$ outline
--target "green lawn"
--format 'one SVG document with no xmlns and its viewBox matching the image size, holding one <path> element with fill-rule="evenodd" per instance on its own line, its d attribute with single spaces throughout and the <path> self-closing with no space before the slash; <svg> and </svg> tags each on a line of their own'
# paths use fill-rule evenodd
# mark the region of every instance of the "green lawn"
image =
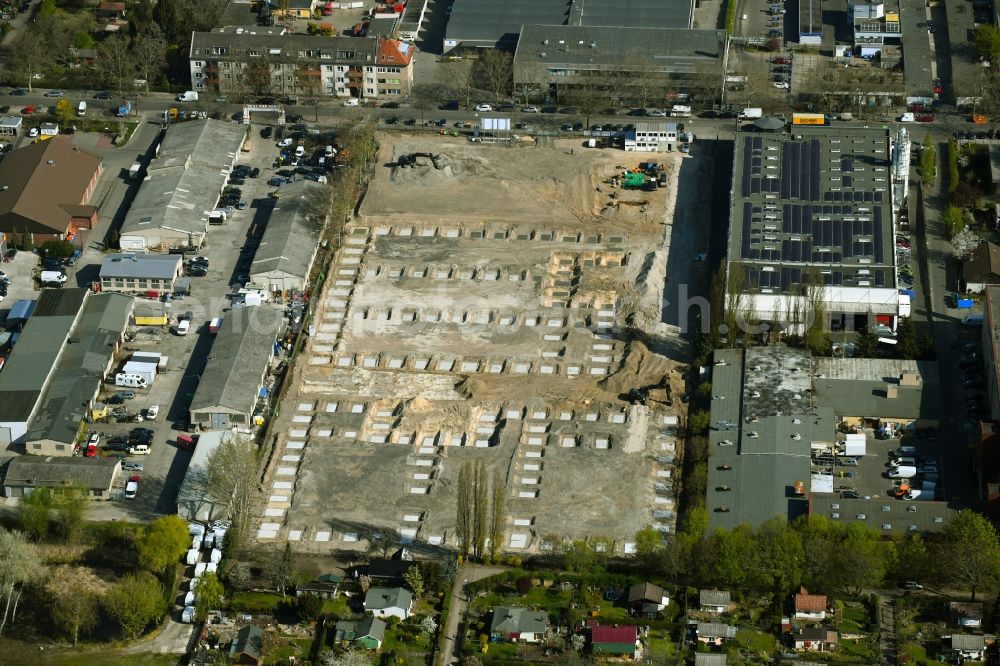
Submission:
<svg viewBox="0 0 1000 666">
<path fill-rule="evenodd" d="M 335 599 L 330 599 L 324 600 L 323 610 L 324 614 L 336 616 L 339 619 L 349 618 L 353 614 L 348 605 L 348 600 L 346 596 L 342 595 L 338 595 Z"/>
<path fill-rule="evenodd" d="M 840 640 L 838 651 L 843 660 L 858 661 L 858 662 L 871 663 L 875 657 L 870 649 L 871 643 L 867 640 Z"/>
<path fill-rule="evenodd" d="M 229 602 L 230 608 L 247 611 L 264 611 L 273 610 L 283 599 L 280 594 L 269 592 L 241 592 L 233 595 Z"/>
<path fill-rule="evenodd" d="M 494 592 L 473 601 L 473 609 L 484 610 L 497 606 L 521 606 L 536 607 L 545 610 L 551 614 L 557 614 L 569 605 L 572 595 L 572 591 L 564 591 L 554 587 L 550 588 L 534 587 L 523 595 L 505 595 Z"/>
<path fill-rule="evenodd" d="M 647 640 L 648 650 L 648 657 L 654 659 L 668 659 L 676 652 L 676 643 L 670 636 L 656 635 L 660 632 L 651 632 Z"/>
</svg>

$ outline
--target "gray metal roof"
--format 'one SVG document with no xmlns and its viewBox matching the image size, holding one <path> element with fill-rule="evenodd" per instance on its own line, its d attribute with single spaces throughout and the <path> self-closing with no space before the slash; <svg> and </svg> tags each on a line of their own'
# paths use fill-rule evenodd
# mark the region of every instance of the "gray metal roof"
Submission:
<svg viewBox="0 0 1000 666">
<path fill-rule="evenodd" d="M 726 654 L 720 653 L 696 653 L 695 656 L 694 666 L 726 666 L 727 660 Z"/>
<path fill-rule="evenodd" d="M 728 638 L 730 639 L 735 637 L 737 631 L 737 627 L 718 622 L 703 622 L 697 624 L 697 632 L 698 636 Z"/>
<path fill-rule="evenodd" d="M 166 280 L 172 279 L 179 274 L 182 261 L 182 257 L 177 255 L 119 253 L 107 255 L 103 258 L 100 274 L 101 278 L 157 279 Z"/>
<path fill-rule="evenodd" d="M 548 67 L 575 66 L 590 69 L 606 69 L 621 68 L 623 60 L 627 60 L 631 69 L 642 66 L 655 73 L 693 73 L 713 67 L 719 67 L 725 54 L 726 33 L 718 30 L 695 30 L 651 26 L 635 27 L 600 27 L 585 25 L 530 24 L 522 27 L 514 61 L 519 64 L 532 63 L 543 64 Z"/>
<path fill-rule="evenodd" d="M 888 129 L 838 126 L 834 127 L 795 126 L 792 133 L 741 132 L 737 135 L 728 257 L 731 270 L 743 270 L 746 287 L 761 294 L 800 294 L 814 272 L 821 276 L 825 284 L 834 289 L 854 288 L 863 291 L 874 288 L 896 289 L 893 275 L 894 247 L 890 201 L 891 175 Z M 869 309 L 861 296 L 856 297 L 860 308 Z"/>
<path fill-rule="evenodd" d="M 251 277 L 274 273 L 283 273 L 305 279 L 308 275 L 324 221 L 314 220 L 317 216 L 309 199 L 328 190 L 322 185 L 308 180 L 302 180 L 283 187 L 280 198 L 272 210 L 251 267 Z"/>
<path fill-rule="evenodd" d="M 29 418 L 63 347 L 88 292 L 84 289 L 46 289 L 41 292 L 34 312 L 25 325 L 17 343 L 0 374 L 0 422 L 26 422 Z"/>
<path fill-rule="evenodd" d="M 405 609 L 409 608 L 412 602 L 412 595 L 409 590 L 401 587 L 390 588 L 374 587 L 369 589 L 365 597 L 364 606 L 365 610 L 377 610 L 397 607 Z"/>
<path fill-rule="evenodd" d="M 4 480 L 4 486 L 14 488 L 64 487 L 70 484 L 93 490 L 109 490 L 120 468 L 120 462 L 117 458 L 49 457 L 45 458 L 34 456 L 17 456 L 9 462 Z"/>
<path fill-rule="evenodd" d="M 202 236 L 207 230 L 208 213 L 213 209 L 227 180 L 229 171 L 237 156 L 247 130 L 245 126 L 212 120 L 186 122 L 173 125 L 167 130 L 158 155 L 147 167 L 147 175 L 139 189 L 123 223 L 121 232 L 123 236 L 161 228 Z"/>
<path fill-rule="evenodd" d="M 21 127 L 23 121 L 20 116 L 3 116 L 0 120 L 0 127 L 12 128 L 17 129 Z"/>
<path fill-rule="evenodd" d="M 810 445 L 814 442 L 834 443 L 836 424 L 832 408 L 813 406 L 810 396 L 811 359 L 806 351 L 776 345 L 746 350 L 716 350 L 712 376 L 711 430 L 709 434 L 709 470 L 706 499 L 710 528 L 731 529 L 741 524 L 758 525 L 776 516 L 791 520 L 807 511 L 806 497 L 794 490 L 799 482 L 808 485 L 810 474 Z"/>
<path fill-rule="evenodd" d="M 225 316 L 221 327 L 213 342 L 205 369 L 190 406 L 191 412 L 224 408 L 250 416 L 257 400 L 260 381 L 273 353 L 273 348 L 281 322 L 281 313 L 267 306 L 252 306 L 231 309 Z"/>
<path fill-rule="evenodd" d="M 27 432 L 27 441 L 50 440 L 69 444 L 74 442 L 92 401 L 96 396 L 103 381 L 105 370 L 110 366 L 116 346 L 127 327 L 132 310 L 133 298 L 118 294 L 98 294 L 89 296 L 85 302 L 79 318 L 68 337 L 71 342 L 64 345 L 59 360 L 37 405 Z"/>
<path fill-rule="evenodd" d="M 565 25 L 599 27 L 637 27 L 686 29 L 691 28 L 694 4 L 686 0 L 510 0 L 500 3 L 489 0 L 455 0 L 446 29 L 445 39 L 473 45 L 493 46 L 499 43 L 513 43 L 524 25 Z"/>
<path fill-rule="evenodd" d="M 814 389 L 817 402 L 831 408 L 840 416 L 915 419 L 935 419 L 941 416 L 941 395 L 937 362 L 888 359 L 842 358 L 818 358 L 816 362 L 816 376 L 814 380 Z M 901 386 L 899 380 L 903 372 L 916 374 L 920 379 L 920 386 Z M 896 385 L 896 398 L 887 397 L 888 385 Z"/>
<path fill-rule="evenodd" d="M 544 633 L 549 625 L 548 616 L 544 611 L 531 610 L 519 607 L 495 607 L 490 628 L 490 633 Z"/>
<path fill-rule="evenodd" d="M 708 590 L 704 589 L 699 591 L 699 602 L 701 606 L 728 606 L 732 601 L 731 596 L 731 592 L 727 590 Z"/>
<path fill-rule="evenodd" d="M 957 650 L 969 650 L 971 651 L 984 650 L 985 646 L 985 640 L 983 635 L 953 634 L 950 641 L 952 649 Z"/>
<path fill-rule="evenodd" d="M 370 37 L 377 37 L 379 36 L 388 37 L 392 34 L 396 27 L 398 16 L 380 16 L 370 19 L 367 34 Z"/>
</svg>

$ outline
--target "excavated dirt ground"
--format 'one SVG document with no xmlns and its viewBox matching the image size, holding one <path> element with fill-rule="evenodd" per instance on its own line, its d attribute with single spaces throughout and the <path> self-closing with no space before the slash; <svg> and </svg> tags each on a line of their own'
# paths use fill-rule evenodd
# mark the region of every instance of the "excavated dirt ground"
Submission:
<svg viewBox="0 0 1000 666">
<path fill-rule="evenodd" d="M 269 510 L 259 535 L 263 540 L 289 538 L 305 551 L 357 547 L 370 530 L 394 530 L 417 547 L 455 547 L 455 488 L 461 462 L 482 459 L 507 485 L 505 550 L 538 550 L 551 537 L 609 536 L 625 552 L 638 528 L 672 523 L 673 409 L 657 403 L 637 407 L 624 399 L 630 390 L 667 381 L 676 396 L 683 389 L 675 363 L 650 351 L 659 335 L 665 275 L 667 226 L 674 219 L 675 183 L 682 157 L 584 149 L 567 140 L 552 147 L 475 145 L 450 137 L 419 137 L 381 134 L 377 168 L 360 210 L 328 275 L 305 352 L 278 428 L 280 447 Z M 649 192 L 612 189 L 608 179 L 646 159 L 666 164 L 668 187 Z"/>
</svg>

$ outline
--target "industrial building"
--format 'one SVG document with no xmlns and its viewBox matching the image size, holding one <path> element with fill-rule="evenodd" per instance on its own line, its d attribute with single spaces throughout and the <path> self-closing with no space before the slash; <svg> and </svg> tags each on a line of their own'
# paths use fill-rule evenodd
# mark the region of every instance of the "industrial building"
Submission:
<svg viewBox="0 0 1000 666">
<path fill-rule="evenodd" d="M 281 311 L 263 305 L 234 308 L 227 313 L 212 345 L 206 366 L 190 406 L 191 422 L 204 430 L 232 430 L 249 431 L 253 425 L 252 420 L 258 400 L 266 394 L 265 382 L 275 350 L 282 320 Z"/>
<path fill-rule="evenodd" d="M 902 33 L 898 0 L 887 2 L 883 0 L 862 0 L 858 2 L 850 2 L 847 9 L 851 24 L 854 42 L 855 55 L 868 59 L 879 56 L 886 45 L 900 46 L 902 42 Z M 819 4 L 818 0 L 811 0 L 818 8 Z M 801 0 L 807 4 L 810 0 Z"/>
<path fill-rule="evenodd" d="M 112 293 L 93 295 L 86 289 L 42 290 L 33 313 L 26 323 L 16 346 L 0 374 L 0 444 L 24 444 L 27 452 L 40 455 L 72 456 L 81 425 L 100 389 L 104 378 L 111 369 L 132 312 L 132 298 Z"/>
<path fill-rule="evenodd" d="M 589 94 L 600 90 L 606 106 L 611 103 L 658 107 L 669 106 L 666 96 L 669 90 L 674 100 L 680 95 L 707 100 L 713 99 L 721 93 L 727 62 L 727 36 L 724 30 L 694 30 L 686 28 L 618 26 L 567 24 L 523 25 L 513 60 L 514 87 L 518 94 L 552 99 L 572 104 L 572 94 L 584 88 Z"/>
<path fill-rule="evenodd" d="M 97 218 L 97 207 L 88 204 L 102 172 L 102 158 L 74 145 L 70 137 L 58 136 L 49 140 L 33 143 L 8 153 L 0 164 L 0 234 L 31 234 L 34 243 L 38 245 L 50 240 L 71 240 L 78 229 L 91 229 Z"/>
<path fill-rule="evenodd" d="M 883 533 L 940 529 L 955 513 L 942 498 L 934 499 L 934 491 L 917 501 L 896 500 L 889 491 L 893 481 L 884 477 L 888 451 L 900 441 L 892 438 L 936 425 L 940 414 L 936 367 L 931 363 L 882 359 L 814 359 L 804 350 L 776 345 L 746 349 L 716 350 L 711 368 L 712 403 L 706 505 L 710 529 L 731 529 L 742 524 L 757 526 L 775 517 L 792 521 L 804 515 L 822 515 L 834 522 L 862 522 Z M 847 439 L 858 444 L 847 463 L 843 453 Z"/>
<path fill-rule="evenodd" d="M 602 31 L 617 27 L 690 29 L 693 21 L 693 3 L 689 0 L 512 0 L 501 3 L 484 0 L 455 0 L 446 27 L 443 49 L 445 53 L 486 48 L 514 48 L 523 26 L 539 25 L 550 26 L 578 26 L 599 27 Z"/>
<path fill-rule="evenodd" d="M 250 269 L 250 283 L 271 292 L 304 291 L 319 245 L 319 240 L 327 220 L 316 212 L 315 197 L 323 196 L 326 189 L 320 184 L 305 179 L 283 186 L 281 196 L 271 210 L 265 230 Z"/>
<path fill-rule="evenodd" d="M 136 195 L 123 222 L 119 244 L 124 252 L 166 251 L 172 247 L 201 246 L 208 229 L 209 214 L 214 208 L 238 155 L 247 131 L 244 126 L 213 120 L 176 123 L 167 130 L 157 155 L 146 168 L 147 174 Z"/>
<path fill-rule="evenodd" d="M 888 128 L 816 127 L 795 125 L 790 132 L 739 132 L 736 137 L 728 263 L 730 284 L 742 284 L 743 303 L 759 321 L 773 322 L 789 331 L 801 331 L 811 316 L 810 300 L 821 299 L 832 323 L 857 328 L 870 313 L 894 330 L 897 318 L 908 314 L 909 301 L 901 303 L 895 263 L 894 240 L 892 145 Z"/>
<path fill-rule="evenodd" d="M 168 293 L 173 291 L 174 285 L 182 270 L 182 255 L 170 254 L 163 255 L 151 254 L 120 253 L 105 255 L 100 271 L 101 289 L 106 292 L 147 293 L 145 292 Z"/>
<path fill-rule="evenodd" d="M 96 457 L 92 458 L 70 457 L 46 458 L 19 456 L 14 458 L 8 463 L 3 483 L 5 497 L 19 498 L 28 495 L 33 490 L 39 488 L 47 488 L 56 492 L 62 490 L 73 489 L 83 493 L 85 498 L 103 500 L 112 499 L 122 476 L 121 461 L 114 457 Z"/>
</svg>

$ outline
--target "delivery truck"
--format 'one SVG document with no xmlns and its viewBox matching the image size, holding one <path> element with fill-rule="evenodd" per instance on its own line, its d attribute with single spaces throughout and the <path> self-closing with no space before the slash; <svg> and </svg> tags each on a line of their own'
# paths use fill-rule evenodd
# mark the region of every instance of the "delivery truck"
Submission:
<svg viewBox="0 0 1000 666">
<path fill-rule="evenodd" d="M 813 113 L 794 113 L 792 117 L 792 125 L 811 125 L 822 126 L 829 125 L 828 117 L 823 114 Z"/>
<path fill-rule="evenodd" d="M 884 475 L 888 478 L 908 479 L 917 476 L 917 470 L 915 466 L 909 466 L 901 465 L 889 468 Z"/>
<path fill-rule="evenodd" d="M 749 107 L 744 109 L 739 115 L 739 119 L 755 119 L 763 117 L 763 112 L 762 108 Z"/>
</svg>

